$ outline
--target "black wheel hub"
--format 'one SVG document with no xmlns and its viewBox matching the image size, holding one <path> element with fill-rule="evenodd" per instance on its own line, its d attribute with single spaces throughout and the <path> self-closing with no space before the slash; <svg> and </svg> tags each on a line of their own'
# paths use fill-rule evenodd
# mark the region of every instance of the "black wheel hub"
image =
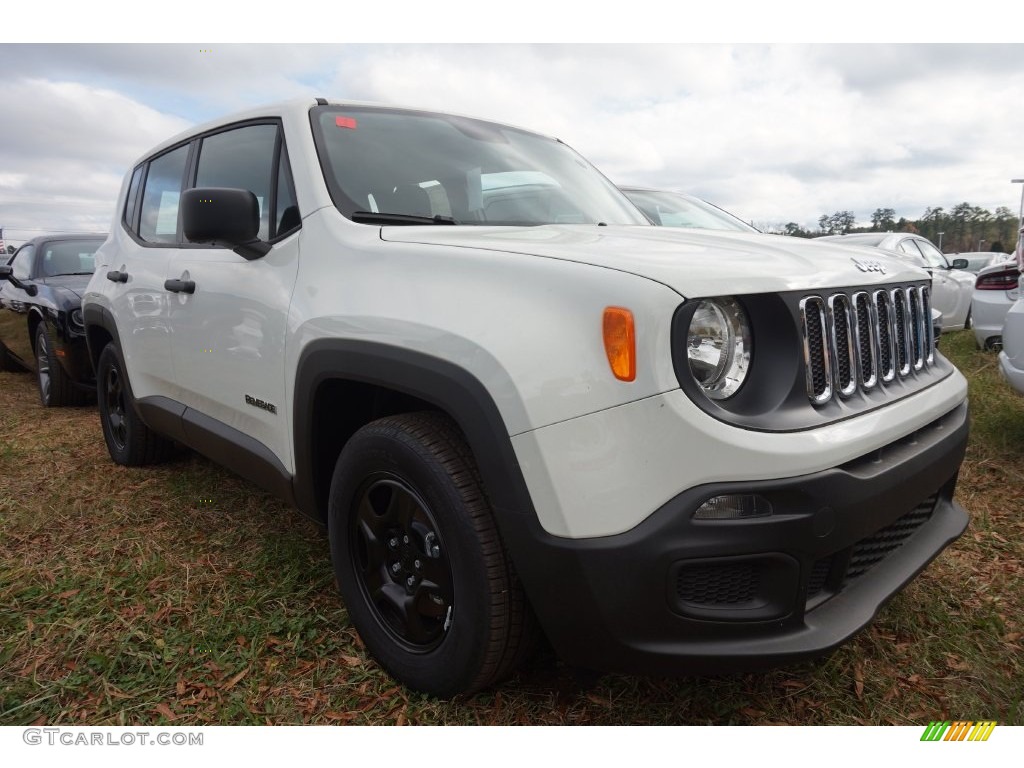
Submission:
<svg viewBox="0 0 1024 768">
<path fill-rule="evenodd" d="M 403 480 L 387 472 L 369 478 L 356 497 L 351 536 L 352 557 L 362 592 L 381 626 L 407 649 L 417 652 L 429 651 L 439 645 L 451 624 L 453 608 L 453 582 L 450 563 L 433 514 L 421 496 Z"/>
<path fill-rule="evenodd" d="M 124 391 L 119 372 L 116 368 L 110 367 L 107 372 L 105 379 L 105 395 L 106 417 L 111 436 L 118 448 L 123 449 L 126 443 L 125 402 Z"/>
</svg>

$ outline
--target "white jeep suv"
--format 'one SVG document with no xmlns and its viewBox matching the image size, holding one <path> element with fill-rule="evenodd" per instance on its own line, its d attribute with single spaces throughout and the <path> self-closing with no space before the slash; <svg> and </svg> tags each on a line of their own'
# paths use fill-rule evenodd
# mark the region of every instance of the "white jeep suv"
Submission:
<svg viewBox="0 0 1024 768">
<path fill-rule="evenodd" d="M 565 660 L 585 667 L 643 673 L 733 671 L 792 661 L 828 652 L 866 625 L 883 604 L 965 529 L 968 515 L 952 499 L 968 431 L 965 379 L 933 347 L 928 274 L 898 260 L 790 237 L 655 228 L 607 179 L 561 141 L 512 127 L 459 116 L 312 99 L 249 111 L 179 134 L 141 158 L 125 178 L 112 228 L 83 301 L 105 439 L 114 462 L 136 466 L 163 459 L 173 441 L 192 447 L 285 499 L 328 527 L 335 573 L 353 624 L 378 662 L 407 686 L 439 696 L 478 690 L 510 674 L 542 631 Z"/>
</svg>

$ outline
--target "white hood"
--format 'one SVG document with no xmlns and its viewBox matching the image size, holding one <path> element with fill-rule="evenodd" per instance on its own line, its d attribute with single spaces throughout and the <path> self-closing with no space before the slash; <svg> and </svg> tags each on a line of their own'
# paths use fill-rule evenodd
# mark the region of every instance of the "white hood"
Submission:
<svg viewBox="0 0 1024 768">
<path fill-rule="evenodd" d="M 547 225 L 531 227 L 434 226 L 394 226 L 381 228 L 381 238 L 386 241 L 462 247 L 559 259 L 609 268 L 645 277 L 666 285 L 689 297 L 822 289 L 929 279 L 927 273 L 874 249 L 827 243 L 787 236 L 646 226 L 617 226 Z"/>
</svg>

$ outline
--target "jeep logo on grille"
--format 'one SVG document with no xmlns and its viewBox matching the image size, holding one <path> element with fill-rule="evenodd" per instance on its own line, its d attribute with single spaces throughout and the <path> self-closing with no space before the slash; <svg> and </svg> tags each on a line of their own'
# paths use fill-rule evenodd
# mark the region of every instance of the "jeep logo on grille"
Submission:
<svg viewBox="0 0 1024 768">
<path fill-rule="evenodd" d="M 881 262 L 869 259 L 859 259 L 851 256 L 851 259 L 858 269 L 866 273 L 875 272 L 881 274 L 885 274 L 886 270 L 884 266 Z"/>
</svg>

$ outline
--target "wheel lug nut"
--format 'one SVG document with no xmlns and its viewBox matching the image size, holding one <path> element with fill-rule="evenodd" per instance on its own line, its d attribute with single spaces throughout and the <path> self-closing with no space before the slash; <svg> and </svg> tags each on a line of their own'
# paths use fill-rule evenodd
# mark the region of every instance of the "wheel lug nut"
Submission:
<svg viewBox="0 0 1024 768">
<path fill-rule="evenodd" d="M 388 546 L 391 548 L 396 548 L 398 545 L 398 539 L 395 537 L 391 537 L 388 542 Z"/>
<path fill-rule="evenodd" d="M 398 562 L 396 562 L 392 564 L 391 569 L 392 573 L 397 574 L 401 571 L 401 564 Z"/>
<path fill-rule="evenodd" d="M 409 576 L 406 580 L 406 582 L 407 586 L 411 588 L 415 585 L 416 580 L 414 576 Z"/>
<path fill-rule="evenodd" d="M 410 539 L 408 535 L 404 535 L 406 536 L 403 536 L 403 543 L 408 544 L 410 543 Z"/>
<path fill-rule="evenodd" d="M 422 566 L 421 560 L 416 559 L 413 564 L 415 569 L 420 569 Z"/>
<path fill-rule="evenodd" d="M 439 546 L 433 545 L 430 550 L 430 555 L 432 558 L 436 558 L 440 557 L 440 550 Z"/>
</svg>

